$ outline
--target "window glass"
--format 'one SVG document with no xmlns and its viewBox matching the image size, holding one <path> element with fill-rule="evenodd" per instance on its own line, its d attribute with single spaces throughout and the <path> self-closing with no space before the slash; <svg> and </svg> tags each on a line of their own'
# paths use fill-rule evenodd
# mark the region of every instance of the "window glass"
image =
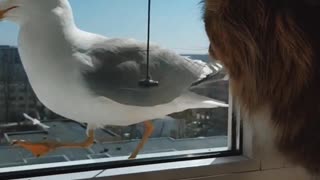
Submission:
<svg viewBox="0 0 320 180">
<path fill-rule="evenodd" d="M 54 140 L 60 142 L 82 142 L 86 137 L 86 128 L 85 124 L 63 117 L 44 106 L 34 93 L 21 63 L 17 48 L 18 27 L 10 23 L 0 23 L 0 33 L 6 37 L 0 39 L 0 67 L 0 131 L 0 168 L 36 164 L 107 158 L 112 161 L 117 157 L 127 158 L 140 140 L 144 131 L 143 124 L 137 124 L 126 127 L 109 126 L 106 122 L 106 126 L 95 130 L 95 144 L 89 148 L 75 148 L 71 149 L 65 148 L 58 149 L 40 158 L 34 156 L 28 151 L 20 147 L 14 147 L 9 144 L 13 140 L 23 140 L 35 142 L 43 142 L 49 140 Z M 230 143 L 230 126 L 229 107 L 222 108 L 200 109 L 190 109 L 152 120 L 155 128 L 151 137 L 137 158 L 154 157 L 168 157 L 176 155 L 183 155 L 231 150 Z M 151 21 L 151 42 L 158 45 L 176 52 L 182 56 L 195 62 L 214 63 L 213 70 L 221 69 L 221 65 L 216 65 L 214 60 L 210 59 L 207 50 L 209 44 L 204 29 L 201 15 L 202 7 L 198 0 L 152 0 Z M 146 43 L 147 37 L 147 0 L 97 0 L 93 1 L 81 0 L 70 0 L 77 26 L 83 30 L 103 35 L 112 38 L 133 38 Z M 195 88 L 195 92 L 229 104 L 228 78 L 210 83 L 208 85 Z M 23 112 L 38 120 L 51 128 L 45 129 L 38 125 L 33 125 L 31 121 L 24 117 Z M 222 70 L 222 75 L 226 74 Z M 105 117 L 107 122 L 109 117 Z"/>
</svg>

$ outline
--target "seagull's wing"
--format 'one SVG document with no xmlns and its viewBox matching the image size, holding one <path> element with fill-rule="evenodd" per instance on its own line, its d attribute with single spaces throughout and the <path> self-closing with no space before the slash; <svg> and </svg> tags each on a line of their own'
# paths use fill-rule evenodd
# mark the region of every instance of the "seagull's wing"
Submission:
<svg viewBox="0 0 320 180">
<path fill-rule="evenodd" d="M 151 46 L 150 51 L 150 74 L 153 79 L 159 81 L 159 87 L 145 88 L 139 86 L 138 82 L 146 77 L 146 45 L 132 40 L 112 39 L 93 46 L 84 53 L 86 55 L 85 67 L 82 72 L 84 82 L 93 93 L 99 96 L 103 96 L 123 104 L 142 106 L 153 106 L 170 102 L 190 87 L 193 83 L 203 76 L 204 71 L 204 67 L 202 63 L 196 62 L 178 55 L 170 50 L 162 49 L 156 46 Z"/>
</svg>

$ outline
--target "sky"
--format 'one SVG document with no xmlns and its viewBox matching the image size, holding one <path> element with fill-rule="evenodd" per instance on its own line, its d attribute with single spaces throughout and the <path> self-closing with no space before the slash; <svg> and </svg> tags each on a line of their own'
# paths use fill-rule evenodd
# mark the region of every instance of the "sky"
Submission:
<svg viewBox="0 0 320 180">
<path fill-rule="evenodd" d="M 206 54 L 209 43 L 206 36 L 202 19 L 202 6 L 199 0 L 152 0 L 151 19 L 151 42 L 159 45 L 163 47 L 173 49 L 179 53 Z M 83 30 L 103 35 L 112 38 L 134 38 L 141 41 L 146 41 L 147 37 L 147 6 L 148 0 L 70 0 L 73 10 L 77 26 Z M 0 22 L 0 45 L 17 45 L 18 27 L 10 22 Z"/>
</svg>

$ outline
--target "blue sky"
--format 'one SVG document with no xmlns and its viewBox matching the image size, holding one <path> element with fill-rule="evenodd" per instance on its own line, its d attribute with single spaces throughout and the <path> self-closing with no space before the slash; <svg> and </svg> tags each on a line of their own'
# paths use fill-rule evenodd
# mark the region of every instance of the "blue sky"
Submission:
<svg viewBox="0 0 320 180">
<path fill-rule="evenodd" d="M 151 41 L 164 47 L 173 49 L 180 53 L 191 53 L 202 54 L 207 52 L 208 42 L 201 17 L 201 5 L 198 0 L 152 0 L 152 16 L 151 37 Z M 147 9 L 147 0 L 69 0 L 73 9 L 76 23 L 81 29 L 111 37 L 134 38 L 142 41 L 146 41 Z M 16 45 L 16 41 L 18 32 L 18 26 L 9 22 L 0 22 L 0 33 L 1 35 L 0 44 L 12 45 Z"/>
</svg>

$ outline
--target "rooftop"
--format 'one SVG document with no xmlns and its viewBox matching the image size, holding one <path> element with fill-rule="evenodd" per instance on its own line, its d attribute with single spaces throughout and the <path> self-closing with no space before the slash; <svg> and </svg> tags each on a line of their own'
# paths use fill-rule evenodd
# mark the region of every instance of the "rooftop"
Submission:
<svg viewBox="0 0 320 180">
<path fill-rule="evenodd" d="M 43 141 L 47 139 L 62 142 L 81 142 L 86 138 L 85 127 L 84 125 L 74 121 L 68 120 L 59 120 L 57 121 L 44 121 L 45 124 L 51 127 L 47 130 L 39 130 L 15 132 L 10 132 L 3 134 L 5 135 L 6 143 L 0 145 L 0 167 L 5 167 L 26 165 L 35 164 L 72 161 L 79 160 L 84 160 L 102 158 L 118 157 L 123 156 L 129 156 L 136 146 L 139 141 L 138 139 L 132 140 L 123 140 L 118 136 L 110 131 L 105 129 L 96 129 L 95 134 L 96 140 L 94 145 L 88 149 L 83 148 L 73 149 L 61 148 L 49 153 L 46 156 L 38 158 L 33 156 L 30 152 L 22 148 L 11 146 L 9 141 L 23 139 L 29 141 L 36 142 Z M 166 152 L 175 152 L 189 150 L 202 149 L 218 147 L 227 147 L 227 136 L 214 136 L 216 137 L 211 137 L 187 139 L 174 139 L 170 137 L 154 138 L 150 139 L 141 153 L 144 154 Z"/>
</svg>

